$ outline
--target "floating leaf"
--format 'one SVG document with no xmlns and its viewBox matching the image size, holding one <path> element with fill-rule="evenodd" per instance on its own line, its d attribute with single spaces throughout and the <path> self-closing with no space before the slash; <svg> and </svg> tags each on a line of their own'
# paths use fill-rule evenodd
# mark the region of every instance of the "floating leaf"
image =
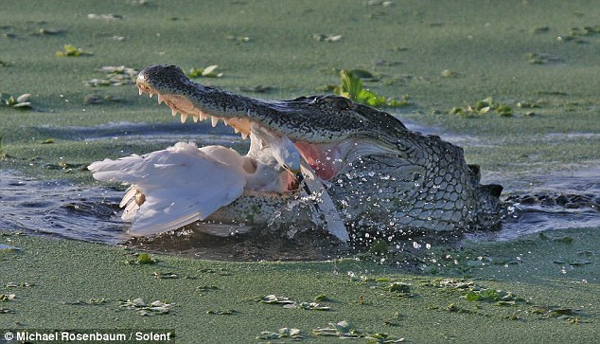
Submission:
<svg viewBox="0 0 600 344">
<path fill-rule="evenodd" d="M 179 279 L 180 277 L 180 275 L 175 273 L 169 272 L 154 272 L 153 275 L 155 277 L 158 279 Z"/>
<path fill-rule="evenodd" d="M 323 294 L 321 294 L 317 295 L 314 299 L 315 302 L 318 302 L 329 301 L 329 297 L 328 299 L 327 295 Z"/>
<path fill-rule="evenodd" d="M 503 117 L 509 117 L 515 115 L 512 107 L 504 104 L 500 104 L 491 97 L 486 98 L 478 101 L 473 105 L 468 105 L 464 107 L 454 107 L 447 113 L 454 115 L 458 115 L 466 117 L 473 117 L 476 115 L 482 115 L 490 113 L 494 111 L 499 115 Z"/>
<path fill-rule="evenodd" d="M 23 94 L 16 99 L 17 103 L 20 103 L 28 101 L 31 96 L 31 94 L 27 93 L 25 94 Z"/>
<path fill-rule="evenodd" d="M 132 300 L 121 301 L 120 308 L 135 310 L 142 315 L 147 316 L 155 314 L 166 314 L 170 312 L 170 308 L 174 305 L 156 300 L 147 305 L 142 298 L 136 298 Z"/>
<path fill-rule="evenodd" d="M 316 302 L 298 302 L 285 297 L 278 296 L 274 295 L 267 295 L 258 301 L 262 303 L 273 304 L 281 304 L 284 308 L 295 309 L 297 308 L 302 309 L 309 310 L 328 311 L 332 309 L 326 306 L 322 306 Z"/>
<path fill-rule="evenodd" d="M 205 313 L 212 315 L 233 315 L 237 313 L 238 313 L 238 311 L 234 309 L 230 309 L 221 311 L 210 310 Z"/>
<path fill-rule="evenodd" d="M 330 34 L 314 34 L 313 33 L 312 38 L 317 41 L 328 42 L 336 42 L 341 40 L 342 39 L 342 35 Z"/>
<path fill-rule="evenodd" d="M 229 40 L 233 41 L 246 43 L 251 41 L 251 38 L 247 36 L 227 36 L 226 38 Z"/>
<path fill-rule="evenodd" d="M 284 304 L 283 307 L 286 308 L 299 308 L 307 310 L 328 311 L 332 309 L 331 308 L 326 306 L 322 306 L 318 303 L 314 302 L 303 302 L 299 303 L 293 302 L 295 303 L 288 304 Z"/>
<path fill-rule="evenodd" d="M 80 300 L 72 302 L 64 302 L 64 304 L 69 305 L 80 305 L 84 306 L 93 305 L 102 305 L 107 303 L 108 301 L 104 298 L 96 299 L 92 298 L 86 301 L 82 301 Z"/>
<path fill-rule="evenodd" d="M 31 96 L 29 93 L 23 94 L 15 98 L 15 97 L 7 93 L 0 93 L 0 101 L 3 105 L 14 108 L 25 109 L 31 109 L 31 103 L 28 101 Z"/>
<path fill-rule="evenodd" d="M 393 282 L 389 287 L 389 291 L 392 292 L 408 295 L 411 291 L 411 285 L 406 283 L 398 282 Z"/>
<path fill-rule="evenodd" d="M 587 260 L 576 260 L 578 261 L 573 261 L 569 262 L 569 265 L 574 266 L 579 266 L 588 265 L 592 263 L 591 261 Z"/>
<path fill-rule="evenodd" d="M 14 293 L 9 293 L 11 294 L 0 294 L 0 301 L 7 301 L 14 300 L 16 296 Z"/>
<path fill-rule="evenodd" d="M 449 69 L 446 69 L 441 72 L 441 75 L 446 78 L 454 78 L 458 76 L 459 76 L 459 74 Z"/>
<path fill-rule="evenodd" d="M 67 44 L 63 46 L 63 51 L 57 51 L 56 54 L 57 57 L 77 57 L 85 55 L 92 55 L 92 53 L 84 51 L 83 49 L 75 47 L 75 46 L 68 44 Z"/>
<path fill-rule="evenodd" d="M 354 324 L 346 320 L 341 321 L 336 323 L 329 323 L 330 328 L 318 328 L 313 330 L 313 333 L 318 336 L 328 336 L 351 337 L 358 337 L 361 335 L 361 331 L 358 330 Z"/>
<path fill-rule="evenodd" d="M 278 296 L 272 294 L 266 296 L 259 300 L 260 303 L 275 304 L 292 304 L 296 303 L 296 302 L 286 297 Z"/>
<path fill-rule="evenodd" d="M 138 260 L 136 261 L 140 264 L 155 264 L 157 261 L 150 257 L 150 255 L 146 253 L 142 253 L 138 255 Z"/>
<path fill-rule="evenodd" d="M 87 17 L 88 19 L 97 20 L 102 20 L 111 21 L 123 19 L 124 18 L 120 15 L 110 14 L 96 14 L 90 13 L 92 14 L 88 14 Z"/>
<path fill-rule="evenodd" d="M 387 98 L 383 96 L 379 96 L 373 92 L 363 88 L 362 80 L 351 71 L 342 70 L 340 73 L 341 79 L 341 85 L 333 90 L 334 93 L 352 100 L 356 102 L 366 104 L 373 107 L 381 107 L 385 106 L 392 107 L 396 107 L 408 105 L 408 96 L 404 96 L 401 101 L 391 98 Z"/>
<path fill-rule="evenodd" d="M 210 66 L 202 68 L 191 68 L 188 73 L 185 74 L 190 78 L 207 77 L 219 78 L 223 76 L 223 73 L 216 73 L 215 71 L 218 67 L 218 65 L 210 65 Z"/>
<path fill-rule="evenodd" d="M 220 288 L 216 286 L 212 285 L 204 285 L 200 286 L 197 286 L 196 289 L 197 291 L 206 292 L 210 291 L 219 290 Z"/>
<path fill-rule="evenodd" d="M 36 284 L 24 283 L 20 283 L 10 282 L 5 285 L 6 288 L 21 287 L 31 287 L 35 285 Z M 0 250 L 1 248 L 2 245 L 0 245 Z"/>
<path fill-rule="evenodd" d="M 471 287 L 471 289 L 465 296 L 465 300 L 471 301 L 496 302 L 497 305 L 507 305 L 519 301 L 523 301 L 523 299 L 516 297 L 513 293 L 509 292 L 502 291 L 489 288 L 479 288 Z"/>
<path fill-rule="evenodd" d="M 277 331 L 279 332 L 262 331 L 259 336 L 256 337 L 256 339 L 269 340 L 287 338 L 291 338 L 295 340 L 299 340 L 303 338 L 300 334 L 302 332 L 296 328 L 289 328 L 285 327 L 287 328 L 282 328 Z"/>
</svg>

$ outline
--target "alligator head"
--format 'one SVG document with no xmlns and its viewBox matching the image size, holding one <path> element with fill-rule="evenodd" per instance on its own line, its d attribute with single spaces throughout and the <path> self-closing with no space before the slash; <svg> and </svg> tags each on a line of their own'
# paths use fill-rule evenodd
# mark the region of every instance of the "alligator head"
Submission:
<svg viewBox="0 0 600 344">
<path fill-rule="evenodd" d="M 312 96 L 280 101 L 260 100 L 192 82 L 177 66 L 155 65 L 140 72 L 136 83 L 140 93 L 157 94 L 159 104 L 163 102 L 171 108 L 174 117 L 179 112 L 182 123 L 191 117 L 194 121 L 211 120 L 214 127 L 221 120 L 244 138 L 251 136 L 251 146 L 247 156 L 227 161 L 229 165 L 240 164 L 247 177 L 259 168 L 269 179 L 278 181 L 274 187 L 262 189 L 249 181 L 240 192 L 209 214 L 187 217 L 186 221 L 139 232 L 143 234 L 164 231 L 196 221 L 284 227 L 288 230 L 323 226 L 323 216 L 318 215 L 320 198 L 330 195 L 335 209 L 352 233 L 376 232 L 390 235 L 424 231 L 453 231 L 496 228 L 501 220 L 501 203 L 499 199 L 502 187 L 498 185 L 481 185 L 479 167 L 465 163 L 462 149 L 435 136 L 429 136 L 410 131 L 394 116 L 337 96 Z M 134 187 L 142 182 L 114 173 L 99 180 L 121 180 L 135 185 L 122 202 L 132 213 L 146 207 L 145 201 L 153 190 Z M 323 190 L 309 201 L 303 195 L 307 174 L 313 181 L 324 184 Z M 202 184 L 204 179 L 200 177 L 185 182 Z M 92 165 L 90 169 L 99 173 L 103 168 Z M 171 181 L 163 180 L 164 187 L 168 188 Z M 217 155 L 205 159 L 220 160 Z M 112 166 L 112 172 L 124 168 Z M 141 159 L 153 160 L 151 154 Z"/>
</svg>

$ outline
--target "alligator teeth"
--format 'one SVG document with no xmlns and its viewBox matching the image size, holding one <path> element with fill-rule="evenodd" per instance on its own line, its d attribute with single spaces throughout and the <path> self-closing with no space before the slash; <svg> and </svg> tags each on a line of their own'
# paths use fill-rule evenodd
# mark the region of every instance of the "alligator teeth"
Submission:
<svg viewBox="0 0 600 344">
<path fill-rule="evenodd" d="M 212 127 L 216 127 L 218 123 L 219 119 L 218 117 L 214 116 L 211 117 Z"/>
<path fill-rule="evenodd" d="M 152 98 L 154 94 L 150 92 L 147 94 L 149 94 L 149 98 Z"/>
<path fill-rule="evenodd" d="M 181 113 L 181 123 L 185 123 L 187 121 L 188 115 L 188 114 Z"/>
<path fill-rule="evenodd" d="M 163 101 L 164 100 L 163 98 L 159 93 L 157 97 L 158 102 L 159 106 Z"/>
<path fill-rule="evenodd" d="M 171 113 L 174 118 L 177 114 L 177 110 L 175 108 L 171 108 Z"/>
<path fill-rule="evenodd" d="M 222 119 L 223 121 L 225 126 L 228 126 L 229 124 L 229 120 L 228 120 L 224 118 Z"/>
<path fill-rule="evenodd" d="M 138 87 L 138 92 L 140 97 L 143 93 L 142 88 Z"/>
<path fill-rule="evenodd" d="M 196 123 L 199 121 L 199 116 L 196 114 L 195 113 L 192 117 L 195 124 Z"/>
<path fill-rule="evenodd" d="M 242 132 L 241 135 L 244 140 L 247 139 L 247 138 L 249 134 L 245 132 Z"/>
<path fill-rule="evenodd" d="M 201 120 L 205 120 L 208 119 L 208 115 L 204 114 L 206 113 L 201 112 L 200 111 L 199 116 Z"/>
</svg>

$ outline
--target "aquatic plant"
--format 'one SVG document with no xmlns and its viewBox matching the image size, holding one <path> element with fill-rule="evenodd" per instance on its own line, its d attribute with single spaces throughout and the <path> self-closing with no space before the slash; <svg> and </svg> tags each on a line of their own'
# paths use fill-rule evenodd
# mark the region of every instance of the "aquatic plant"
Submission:
<svg viewBox="0 0 600 344">
<path fill-rule="evenodd" d="M 342 35 L 332 34 L 314 34 L 311 36 L 314 40 L 322 42 L 336 42 L 341 40 L 342 39 Z"/>
<path fill-rule="evenodd" d="M 346 320 L 335 323 L 329 323 L 330 327 L 322 328 L 317 328 L 312 331 L 315 336 L 321 336 L 338 337 L 343 339 L 354 338 L 364 338 L 370 343 L 375 343 L 388 344 L 404 342 L 405 338 L 395 338 L 385 333 L 367 333 L 358 329 L 356 325 Z"/>
<path fill-rule="evenodd" d="M 489 113 L 492 111 L 496 112 L 499 115 L 505 117 L 509 117 L 514 115 L 514 111 L 511 106 L 499 103 L 491 97 L 488 97 L 484 99 L 479 101 L 474 105 L 468 105 L 464 107 L 455 107 L 450 110 L 449 114 L 462 116 L 469 117 L 473 117 L 477 115 L 484 115 Z"/>
<path fill-rule="evenodd" d="M 186 73 L 187 76 L 191 78 L 206 77 L 215 78 L 219 78 L 223 76 L 223 73 L 218 73 L 214 71 L 218 68 L 218 65 L 212 65 L 202 68 L 203 67 L 192 68 L 187 72 Z"/>
<path fill-rule="evenodd" d="M 14 300 L 16 296 L 14 293 L 9 293 L 7 294 L 0 294 L 0 301 L 4 301 L 3 302 L 7 301 Z"/>
<path fill-rule="evenodd" d="M 404 95 L 401 100 L 399 100 L 392 98 L 386 98 L 385 96 L 381 96 L 363 87 L 362 80 L 351 71 L 342 70 L 340 73 L 341 81 L 341 85 L 333 89 L 334 94 L 350 99 L 356 102 L 365 104 L 376 108 L 383 107 L 399 107 L 408 105 L 408 95 Z"/>
<path fill-rule="evenodd" d="M 0 93 L 0 104 L 9 107 L 21 109 L 31 109 L 31 103 L 28 101 L 31 96 L 29 93 L 23 94 L 15 98 L 15 97 L 7 93 Z"/>
<path fill-rule="evenodd" d="M 140 253 L 142 254 L 139 254 L 137 262 L 139 263 L 137 264 L 155 264 L 157 261 L 155 259 L 151 258 L 149 254 L 145 253 Z"/>
<path fill-rule="evenodd" d="M 93 79 L 85 82 L 86 86 L 94 87 L 105 86 L 118 86 L 131 85 L 135 84 L 135 81 L 139 72 L 139 71 L 133 68 L 122 65 L 120 66 L 104 66 L 97 70 L 99 71 L 107 73 L 104 79 Z"/>
<path fill-rule="evenodd" d="M 93 55 L 92 53 L 85 51 L 82 49 L 69 44 L 67 44 L 63 46 L 63 51 L 58 51 L 54 54 L 58 57 L 76 57 L 88 55 Z"/>
<path fill-rule="evenodd" d="M 285 338 L 290 338 L 295 341 L 300 340 L 304 338 L 300 335 L 300 330 L 296 328 L 289 328 L 281 328 L 276 332 L 265 331 L 261 331 L 259 336 L 256 337 L 256 339 L 267 340 L 277 340 Z"/>
<path fill-rule="evenodd" d="M 150 303 L 145 303 L 142 298 L 134 298 L 136 299 L 120 300 L 120 308 L 128 309 L 137 311 L 140 315 L 147 316 L 158 314 L 168 314 L 170 311 L 173 304 L 168 303 L 157 300 Z"/>
<path fill-rule="evenodd" d="M 584 26 L 583 28 L 577 27 L 572 28 L 570 32 L 566 34 L 558 36 L 557 39 L 560 42 L 567 42 L 572 41 L 578 43 L 587 43 L 589 42 L 582 37 L 586 37 L 599 36 L 600 34 L 600 25 L 596 25 L 592 26 Z"/>
<path fill-rule="evenodd" d="M 278 304 L 283 305 L 284 308 L 297 309 L 313 310 L 324 311 L 328 311 L 332 308 L 325 306 L 323 306 L 316 302 L 298 302 L 291 299 L 287 297 L 272 295 L 268 295 L 260 299 L 257 301 L 261 303 L 272 304 Z"/>
</svg>

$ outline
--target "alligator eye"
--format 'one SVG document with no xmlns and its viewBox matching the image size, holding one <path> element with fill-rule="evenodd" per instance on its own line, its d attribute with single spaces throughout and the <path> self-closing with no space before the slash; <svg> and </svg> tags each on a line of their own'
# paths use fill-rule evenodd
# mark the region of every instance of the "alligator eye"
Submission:
<svg viewBox="0 0 600 344">
<path fill-rule="evenodd" d="M 341 111 L 346 110 L 350 108 L 352 103 L 349 99 L 342 97 L 327 97 L 322 99 L 323 104 L 324 103 L 329 103 L 331 107 L 338 111 Z"/>
<path fill-rule="evenodd" d="M 341 111 L 349 109 L 351 106 L 351 101 L 345 98 L 341 97 L 335 99 L 334 105 L 337 110 Z"/>
</svg>

